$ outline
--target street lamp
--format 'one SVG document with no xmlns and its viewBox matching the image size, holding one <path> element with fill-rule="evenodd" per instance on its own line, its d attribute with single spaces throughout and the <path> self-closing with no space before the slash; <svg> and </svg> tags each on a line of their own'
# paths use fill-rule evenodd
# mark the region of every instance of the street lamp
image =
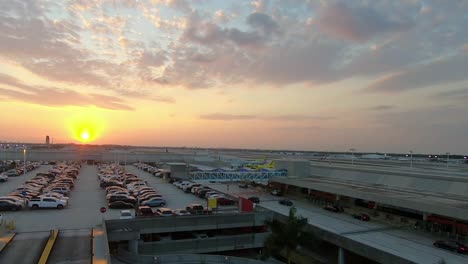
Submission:
<svg viewBox="0 0 468 264">
<path fill-rule="evenodd" d="M 23 155 L 24 161 L 23 159 L 24 165 L 23 163 L 24 167 L 24 177 L 26 174 L 26 157 L 27 151 L 26 146 L 23 146 Z"/>
<path fill-rule="evenodd" d="M 448 152 L 446 153 L 447 157 L 447 163 L 446 166 L 448 170 L 449 164 L 449 160 L 450 152 Z"/>
<path fill-rule="evenodd" d="M 356 149 L 352 148 L 348 150 L 351 151 L 352 155 L 351 160 L 352 158 L 352 165 L 354 165 L 354 152 L 355 150 Z"/>
<path fill-rule="evenodd" d="M 410 166 L 412 169 L 413 165 L 413 151 L 411 150 L 409 151 L 410 155 Z"/>
</svg>

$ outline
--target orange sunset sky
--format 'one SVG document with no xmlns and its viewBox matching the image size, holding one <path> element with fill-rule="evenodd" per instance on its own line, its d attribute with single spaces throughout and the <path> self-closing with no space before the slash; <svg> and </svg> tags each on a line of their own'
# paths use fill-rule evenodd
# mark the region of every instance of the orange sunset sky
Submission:
<svg viewBox="0 0 468 264">
<path fill-rule="evenodd" d="M 0 2 L 0 142 L 44 142 L 46 134 L 53 137 L 55 143 L 76 143 L 211 147 L 345 151 L 353 147 L 359 151 L 453 153 L 464 154 L 468 148 L 468 16 L 468 1 L 441 1 L 277 1 L 91 0 L 67 1 L 36 1 L 10 0 Z"/>
</svg>

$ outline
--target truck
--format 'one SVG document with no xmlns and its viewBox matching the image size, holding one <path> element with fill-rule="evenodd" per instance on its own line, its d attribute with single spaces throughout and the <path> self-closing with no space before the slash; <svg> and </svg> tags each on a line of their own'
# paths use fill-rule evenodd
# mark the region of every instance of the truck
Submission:
<svg viewBox="0 0 468 264">
<path fill-rule="evenodd" d="M 34 197 L 29 200 L 28 205 L 29 207 L 34 209 L 43 208 L 53 208 L 62 209 L 67 205 L 67 201 L 66 200 L 62 200 L 54 197 Z"/>
</svg>

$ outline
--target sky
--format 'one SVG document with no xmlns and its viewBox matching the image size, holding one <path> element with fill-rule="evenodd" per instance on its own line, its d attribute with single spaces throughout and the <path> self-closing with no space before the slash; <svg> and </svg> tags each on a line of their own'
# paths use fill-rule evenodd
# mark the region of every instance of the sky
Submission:
<svg viewBox="0 0 468 264">
<path fill-rule="evenodd" d="M 53 138 L 54 143 L 79 143 L 169 146 L 340 151 L 354 149 L 358 152 L 468 153 L 468 0 L 384 0 L 328 1 L 273 0 L 233 1 L 197 0 L 9 0 L 0 2 L 0 142 L 44 142 L 46 134 Z"/>
</svg>

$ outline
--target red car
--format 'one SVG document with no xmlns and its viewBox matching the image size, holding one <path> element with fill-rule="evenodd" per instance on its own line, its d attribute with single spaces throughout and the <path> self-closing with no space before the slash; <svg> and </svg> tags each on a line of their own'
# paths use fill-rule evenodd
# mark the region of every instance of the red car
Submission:
<svg viewBox="0 0 468 264">
<path fill-rule="evenodd" d="M 352 217 L 356 219 L 358 219 L 362 221 L 370 221 L 370 216 L 366 214 L 362 213 L 356 213 L 358 214 L 353 214 Z"/>
<path fill-rule="evenodd" d="M 215 200 L 217 200 L 217 204 L 220 205 L 234 205 L 235 203 L 235 201 L 231 199 L 223 197 L 219 197 Z"/>
</svg>

